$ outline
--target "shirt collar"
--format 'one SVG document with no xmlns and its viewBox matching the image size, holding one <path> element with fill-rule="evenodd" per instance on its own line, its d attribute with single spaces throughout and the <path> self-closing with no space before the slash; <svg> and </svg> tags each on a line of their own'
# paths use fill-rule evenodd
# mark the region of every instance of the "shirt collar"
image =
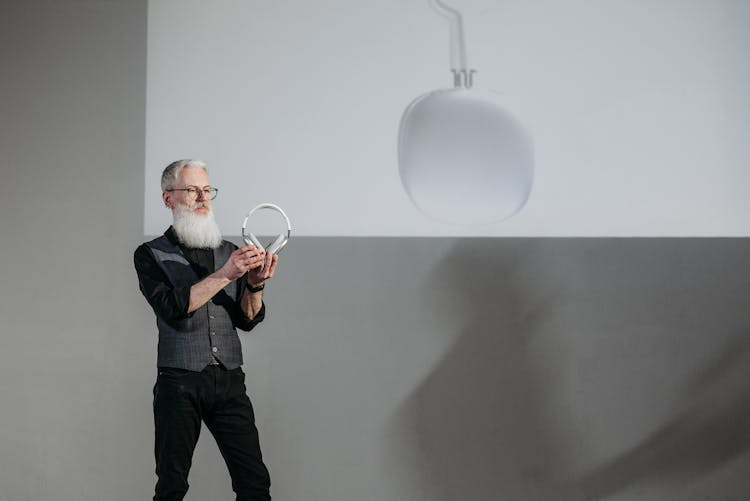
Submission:
<svg viewBox="0 0 750 501">
<path fill-rule="evenodd" d="M 181 242 L 179 240 L 173 227 L 174 226 L 170 226 L 165 232 L 164 235 L 170 242 L 176 245 L 181 246 L 182 246 Z"/>
<path fill-rule="evenodd" d="M 165 231 L 164 235 L 169 241 L 180 248 L 184 253 L 191 252 L 209 252 L 213 253 L 214 249 L 194 248 L 188 247 L 182 243 L 179 239 L 172 225 Z"/>
</svg>

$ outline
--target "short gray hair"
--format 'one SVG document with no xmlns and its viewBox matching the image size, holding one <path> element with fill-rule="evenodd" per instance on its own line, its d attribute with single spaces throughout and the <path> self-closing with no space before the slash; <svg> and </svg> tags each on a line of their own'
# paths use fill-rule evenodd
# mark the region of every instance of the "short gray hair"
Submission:
<svg viewBox="0 0 750 501">
<path fill-rule="evenodd" d="M 206 163 L 201 160 L 195 159 L 182 159 L 170 163 L 163 171 L 161 179 L 161 188 L 163 192 L 173 188 L 182 169 L 186 167 L 192 167 L 201 168 L 206 172 L 208 172 Z"/>
</svg>

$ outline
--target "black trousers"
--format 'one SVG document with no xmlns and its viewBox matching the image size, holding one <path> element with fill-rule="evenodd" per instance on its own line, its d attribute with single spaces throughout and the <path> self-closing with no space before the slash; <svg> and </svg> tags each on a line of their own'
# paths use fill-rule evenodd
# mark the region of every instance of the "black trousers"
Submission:
<svg viewBox="0 0 750 501">
<path fill-rule="evenodd" d="M 218 365 L 209 365 L 201 373 L 171 368 L 160 368 L 154 388 L 155 451 L 157 482 L 153 501 L 175 501 L 183 499 L 189 486 L 187 481 L 193 454 L 203 421 L 212 434 L 228 467 L 237 501 L 269 501 L 270 476 L 262 458 L 252 405 L 246 393 L 244 372 L 239 368 L 229 371 Z"/>
</svg>

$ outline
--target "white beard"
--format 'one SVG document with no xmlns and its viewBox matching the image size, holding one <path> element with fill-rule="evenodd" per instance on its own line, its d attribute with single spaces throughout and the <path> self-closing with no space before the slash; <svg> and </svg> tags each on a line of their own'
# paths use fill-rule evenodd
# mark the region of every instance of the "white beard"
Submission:
<svg viewBox="0 0 750 501">
<path fill-rule="evenodd" d="M 175 207 L 173 214 L 173 227 L 177 236 L 182 244 L 190 248 L 206 248 L 213 249 L 217 248 L 221 245 L 222 239 L 220 230 L 215 220 L 213 213 L 209 206 L 207 214 L 198 214 L 192 211 L 202 205 L 197 203 L 187 207 Z"/>
</svg>

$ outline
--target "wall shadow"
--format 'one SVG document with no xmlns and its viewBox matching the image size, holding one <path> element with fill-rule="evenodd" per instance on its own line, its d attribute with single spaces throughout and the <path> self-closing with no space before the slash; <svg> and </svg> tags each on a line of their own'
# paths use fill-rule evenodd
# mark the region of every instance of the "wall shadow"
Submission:
<svg viewBox="0 0 750 501">
<path fill-rule="evenodd" d="M 544 397 L 529 360 L 530 350 L 539 325 L 544 322 L 548 304 L 556 302 L 559 291 L 554 284 L 544 289 L 530 289 L 525 282 L 524 269 L 542 243 L 538 240 L 510 239 L 470 239 L 457 244 L 435 268 L 427 285 L 436 315 L 460 315 L 465 322 L 450 349 L 399 408 L 390 422 L 392 440 L 390 456 L 404 463 L 399 468 L 419 473 L 412 478 L 413 487 L 424 500 L 443 501 L 462 499 L 476 501 L 551 499 L 576 499 L 575 486 L 561 482 L 558 452 L 539 418 L 542 412 L 538 404 Z"/>
<path fill-rule="evenodd" d="M 637 444 L 575 480 L 576 488 L 589 500 L 605 499 L 634 485 L 646 481 L 673 484 L 685 483 L 699 476 L 708 474 L 743 455 L 750 447 L 750 340 L 746 332 L 728 341 L 726 348 L 715 357 L 685 385 L 683 406 L 669 419 Z"/>
<path fill-rule="evenodd" d="M 664 493 L 679 493 L 687 479 L 702 478 L 738 459 L 748 462 L 750 445 L 750 345 L 748 339 L 747 301 L 741 299 L 750 287 L 750 242 L 696 239 L 467 239 L 454 246 L 436 266 L 425 286 L 435 316 L 460 315 L 461 322 L 452 345 L 400 405 L 388 424 L 388 457 L 397 463 L 392 469 L 411 472 L 410 485 L 423 501 L 471 500 L 560 501 L 598 500 L 621 494 L 635 485 L 651 485 L 640 493 L 624 494 L 626 499 L 659 498 Z M 565 373 L 545 370 L 544 360 L 579 374 L 560 397 L 548 377 Z M 742 499 L 749 485 L 741 480 L 711 491 L 728 499 Z M 552 349 L 547 344 L 559 335 L 560 341 Z M 568 416 L 555 416 L 556 409 L 566 411 Z M 570 432 L 583 446 L 564 436 Z"/>
</svg>

